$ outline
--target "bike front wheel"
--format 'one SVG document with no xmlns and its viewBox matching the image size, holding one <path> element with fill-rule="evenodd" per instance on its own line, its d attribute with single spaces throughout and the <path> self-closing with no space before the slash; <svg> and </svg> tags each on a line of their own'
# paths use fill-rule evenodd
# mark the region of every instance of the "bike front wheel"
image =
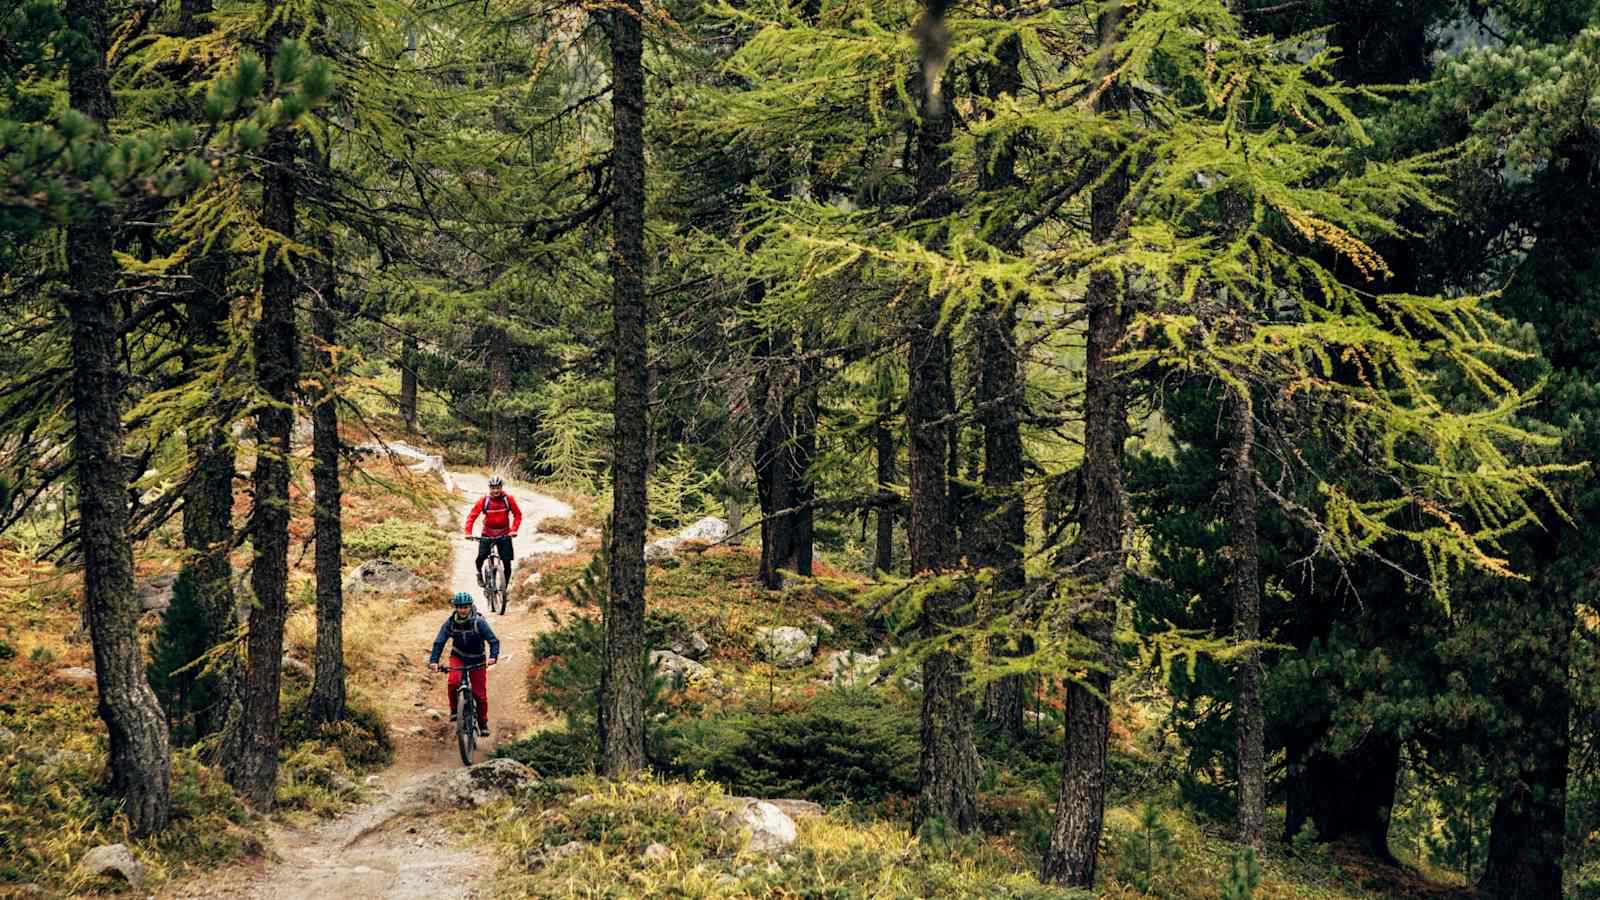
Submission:
<svg viewBox="0 0 1600 900">
<path fill-rule="evenodd" d="M 458 748 L 463 765 L 471 766 L 476 742 L 476 713 L 475 706 L 469 691 L 463 691 L 457 697 L 457 728 Z"/>
</svg>

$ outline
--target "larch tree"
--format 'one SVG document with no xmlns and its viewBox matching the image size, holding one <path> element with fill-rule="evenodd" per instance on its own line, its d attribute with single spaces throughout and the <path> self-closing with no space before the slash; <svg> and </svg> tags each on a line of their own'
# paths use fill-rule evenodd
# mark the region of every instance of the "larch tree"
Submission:
<svg viewBox="0 0 1600 900">
<path fill-rule="evenodd" d="M 629 777 L 644 766 L 644 537 L 648 510 L 646 487 L 649 415 L 646 359 L 648 326 L 646 290 L 644 115 L 646 102 L 643 60 L 643 6 L 636 0 L 619 5 L 610 13 L 613 131 L 612 168 L 612 327 L 614 384 L 612 485 L 613 503 L 609 550 L 609 592 L 605 612 L 605 650 L 601 718 L 602 756 L 605 773 L 614 777 Z"/>
<path fill-rule="evenodd" d="M 106 216 L 91 215 L 66 227 L 71 282 L 65 301 L 71 329 L 73 440 L 84 573 L 84 596 L 94 653 L 99 713 L 109 731 L 111 783 L 134 833 L 147 836 L 164 828 L 171 813 L 171 759 L 165 718 L 146 678 L 138 627 L 141 606 L 134 590 L 133 550 L 129 532 L 128 477 L 123 458 L 123 378 L 116 344 L 122 321 L 114 294 L 119 274 L 114 252 L 114 222 Z M 72 109 L 88 119 L 90 128 L 104 128 L 115 113 L 108 69 L 108 13 L 99 0 L 72 0 L 66 15 L 81 37 L 68 68 L 68 93 Z"/>
</svg>

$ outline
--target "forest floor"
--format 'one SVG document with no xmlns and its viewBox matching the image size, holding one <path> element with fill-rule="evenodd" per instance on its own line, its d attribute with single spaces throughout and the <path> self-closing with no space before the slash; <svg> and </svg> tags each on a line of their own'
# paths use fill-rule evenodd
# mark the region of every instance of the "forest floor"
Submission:
<svg viewBox="0 0 1600 900">
<path fill-rule="evenodd" d="M 418 612 L 396 626 L 391 643 L 407 656 L 416 653 L 410 675 L 393 687 L 405 711 L 388 722 L 396 743 L 393 763 L 370 779 L 377 799 L 356 806 L 334 819 L 306 825 L 274 824 L 267 835 L 270 858 L 202 874 L 171 884 L 160 896 L 165 898 L 246 897 L 279 900 L 334 897 L 429 898 L 472 897 L 487 889 L 498 862 L 420 809 L 415 795 L 431 777 L 461 765 L 448 720 L 435 719 L 433 713 L 446 710 L 445 675 L 425 668 L 426 654 L 446 613 L 437 608 Z M 480 748 L 479 759 L 486 758 L 500 741 L 513 738 L 540 721 L 541 715 L 528 700 L 525 680 L 527 647 L 534 634 L 551 626 L 545 598 L 513 595 L 507 614 L 489 614 L 475 580 L 476 543 L 456 538 L 452 553 L 449 590 L 475 594 L 480 613 L 488 616 L 502 644 L 501 654 L 508 662 L 488 670 L 491 736 Z M 539 520 L 569 516 L 572 508 L 554 498 L 514 484 L 507 486 L 524 513 L 517 566 L 537 565 L 537 557 L 524 550 L 554 549 L 555 540 L 535 533 Z M 451 475 L 464 497 L 451 514 L 440 510 L 440 526 L 457 536 L 472 502 L 488 490 L 484 475 L 456 472 Z"/>
</svg>

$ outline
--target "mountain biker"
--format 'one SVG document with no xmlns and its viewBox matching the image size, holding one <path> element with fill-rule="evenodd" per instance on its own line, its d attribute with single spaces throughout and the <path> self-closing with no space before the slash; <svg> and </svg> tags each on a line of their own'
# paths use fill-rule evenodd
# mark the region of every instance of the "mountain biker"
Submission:
<svg viewBox="0 0 1600 900">
<path fill-rule="evenodd" d="M 481 513 L 483 520 L 482 537 L 495 540 L 480 540 L 475 566 L 479 587 L 483 586 L 482 567 L 489 555 L 491 546 L 498 549 L 505 576 L 505 585 L 509 587 L 512 564 L 513 550 L 512 538 L 516 537 L 522 521 L 522 513 L 514 498 L 504 491 L 502 476 L 493 475 L 488 479 L 489 493 L 477 502 L 468 515 L 465 526 L 466 536 L 472 537 L 474 524 Z"/>
<path fill-rule="evenodd" d="M 487 689 L 485 659 L 485 642 L 488 650 L 487 665 L 496 665 L 501 643 L 486 619 L 476 613 L 472 596 L 465 592 L 457 592 L 452 599 L 452 613 L 441 626 L 432 647 L 429 662 L 430 667 L 438 666 L 440 671 L 448 671 L 447 702 L 452 722 L 456 719 L 455 696 L 460 684 L 462 669 L 468 666 L 477 666 L 469 671 L 471 689 L 477 704 L 478 729 L 481 736 L 487 737 L 489 733 L 487 722 Z M 452 643 L 449 665 L 438 665 L 446 640 Z"/>
</svg>

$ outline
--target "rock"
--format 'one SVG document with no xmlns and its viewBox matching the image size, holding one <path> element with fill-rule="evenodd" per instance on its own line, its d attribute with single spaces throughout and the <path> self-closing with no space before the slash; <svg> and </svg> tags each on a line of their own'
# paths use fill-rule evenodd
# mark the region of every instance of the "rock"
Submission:
<svg viewBox="0 0 1600 900">
<path fill-rule="evenodd" d="M 259 857 L 267 855 L 268 850 L 260 835 L 232 822 L 224 822 L 223 831 L 229 839 L 237 843 L 244 855 L 251 857 Z"/>
<path fill-rule="evenodd" d="M 671 858 L 671 852 L 665 845 L 658 842 L 654 842 L 647 847 L 643 854 L 642 860 L 646 863 L 654 863 L 665 862 Z"/>
<path fill-rule="evenodd" d="M 162 611 L 170 606 L 173 595 L 173 587 L 177 578 L 177 573 L 167 573 L 140 580 L 136 585 L 135 591 L 140 602 L 141 610 L 145 612 Z"/>
<path fill-rule="evenodd" d="M 80 667 L 68 667 L 54 671 L 53 677 L 58 681 L 68 684 L 94 686 L 96 682 L 94 670 L 88 668 Z"/>
<path fill-rule="evenodd" d="M 281 659 L 282 669 L 284 673 L 308 680 L 312 678 L 312 670 L 310 666 L 298 659 L 285 654 Z"/>
<path fill-rule="evenodd" d="M 432 721 L 441 721 L 444 717 L 444 713 L 437 709 L 430 708 L 425 710 L 425 715 Z"/>
<path fill-rule="evenodd" d="M 329 788 L 340 793 L 350 793 L 357 792 L 359 789 L 355 782 L 342 774 L 335 772 L 330 774 L 327 780 Z"/>
<path fill-rule="evenodd" d="M 813 614 L 809 616 L 809 620 L 815 627 L 819 636 L 825 638 L 832 637 L 835 633 L 835 628 L 825 619 L 819 615 Z"/>
<path fill-rule="evenodd" d="M 88 851 L 79 861 L 78 868 L 90 876 L 111 875 L 120 877 L 135 889 L 139 889 L 143 884 L 145 873 L 144 866 L 133 855 L 125 844 L 118 843 L 109 845 L 100 845 Z"/>
<path fill-rule="evenodd" d="M 776 807 L 792 818 L 811 818 L 823 816 L 825 811 L 821 805 L 815 802 L 797 799 L 779 798 L 764 801 Z"/>
<path fill-rule="evenodd" d="M 737 828 L 748 831 L 744 849 L 755 852 L 772 852 L 788 846 L 797 839 L 798 833 L 794 821 L 779 807 L 767 801 L 747 799 L 742 802 L 737 810 L 723 820 L 723 824 L 727 829 Z"/>
<path fill-rule="evenodd" d="M 530 853 L 525 856 L 525 862 L 531 868 L 545 865 L 567 859 L 582 853 L 588 847 L 584 842 L 574 840 L 561 845 Z"/>
<path fill-rule="evenodd" d="M 0 726 L 0 748 L 7 747 L 14 743 L 17 737 L 15 733 L 7 728 Z"/>
<path fill-rule="evenodd" d="M 841 651 L 829 655 L 824 667 L 830 682 L 836 685 L 853 685 L 863 680 L 870 680 L 875 677 L 881 665 L 882 659 L 878 654 L 861 653 L 854 651 Z"/>
<path fill-rule="evenodd" d="M 404 567 L 383 559 L 374 559 L 361 564 L 346 578 L 343 587 L 344 597 L 348 600 L 362 599 L 371 596 L 389 596 L 399 593 L 416 593 L 429 589 L 429 584 Z"/>
<path fill-rule="evenodd" d="M 728 523 L 721 519 L 713 516 L 708 516 L 701 519 L 680 531 L 676 536 L 680 541 L 689 540 L 713 543 L 725 540 L 731 531 Z"/>
<path fill-rule="evenodd" d="M 818 639 L 802 629 L 790 626 L 755 628 L 756 648 L 764 658 L 780 668 L 795 668 L 810 664 Z"/>
<path fill-rule="evenodd" d="M 373 773 L 373 775 L 369 775 L 363 780 L 364 785 L 370 788 L 377 788 L 381 786 L 381 777 Z"/>
<path fill-rule="evenodd" d="M 674 635 L 669 645 L 669 649 L 674 653 L 692 660 L 697 661 L 705 659 L 710 653 L 710 646 L 700 632 L 696 631 L 685 635 Z"/>
<path fill-rule="evenodd" d="M 432 776 L 413 789 L 407 798 L 409 805 L 430 808 L 445 806 L 472 808 L 483 806 L 500 796 L 513 794 L 524 785 L 538 780 L 539 776 L 532 768 L 510 759 L 496 758 L 469 767 L 456 769 Z"/>
<path fill-rule="evenodd" d="M 647 544 L 644 549 L 645 563 L 651 563 L 662 562 L 673 557 L 678 546 L 682 542 L 678 539 L 669 537 L 656 540 Z"/>
<path fill-rule="evenodd" d="M 708 679 L 715 679 L 711 670 L 702 664 L 671 651 L 658 650 L 650 652 L 650 662 L 655 671 L 670 678 L 676 687 L 695 683 Z"/>
<path fill-rule="evenodd" d="M 570 536 L 543 534 L 536 534 L 529 540 L 519 543 L 516 548 L 518 559 L 539 555 L 560 555 L 573 553 L 577 546 L 577 538 Z"/>
</svg>

